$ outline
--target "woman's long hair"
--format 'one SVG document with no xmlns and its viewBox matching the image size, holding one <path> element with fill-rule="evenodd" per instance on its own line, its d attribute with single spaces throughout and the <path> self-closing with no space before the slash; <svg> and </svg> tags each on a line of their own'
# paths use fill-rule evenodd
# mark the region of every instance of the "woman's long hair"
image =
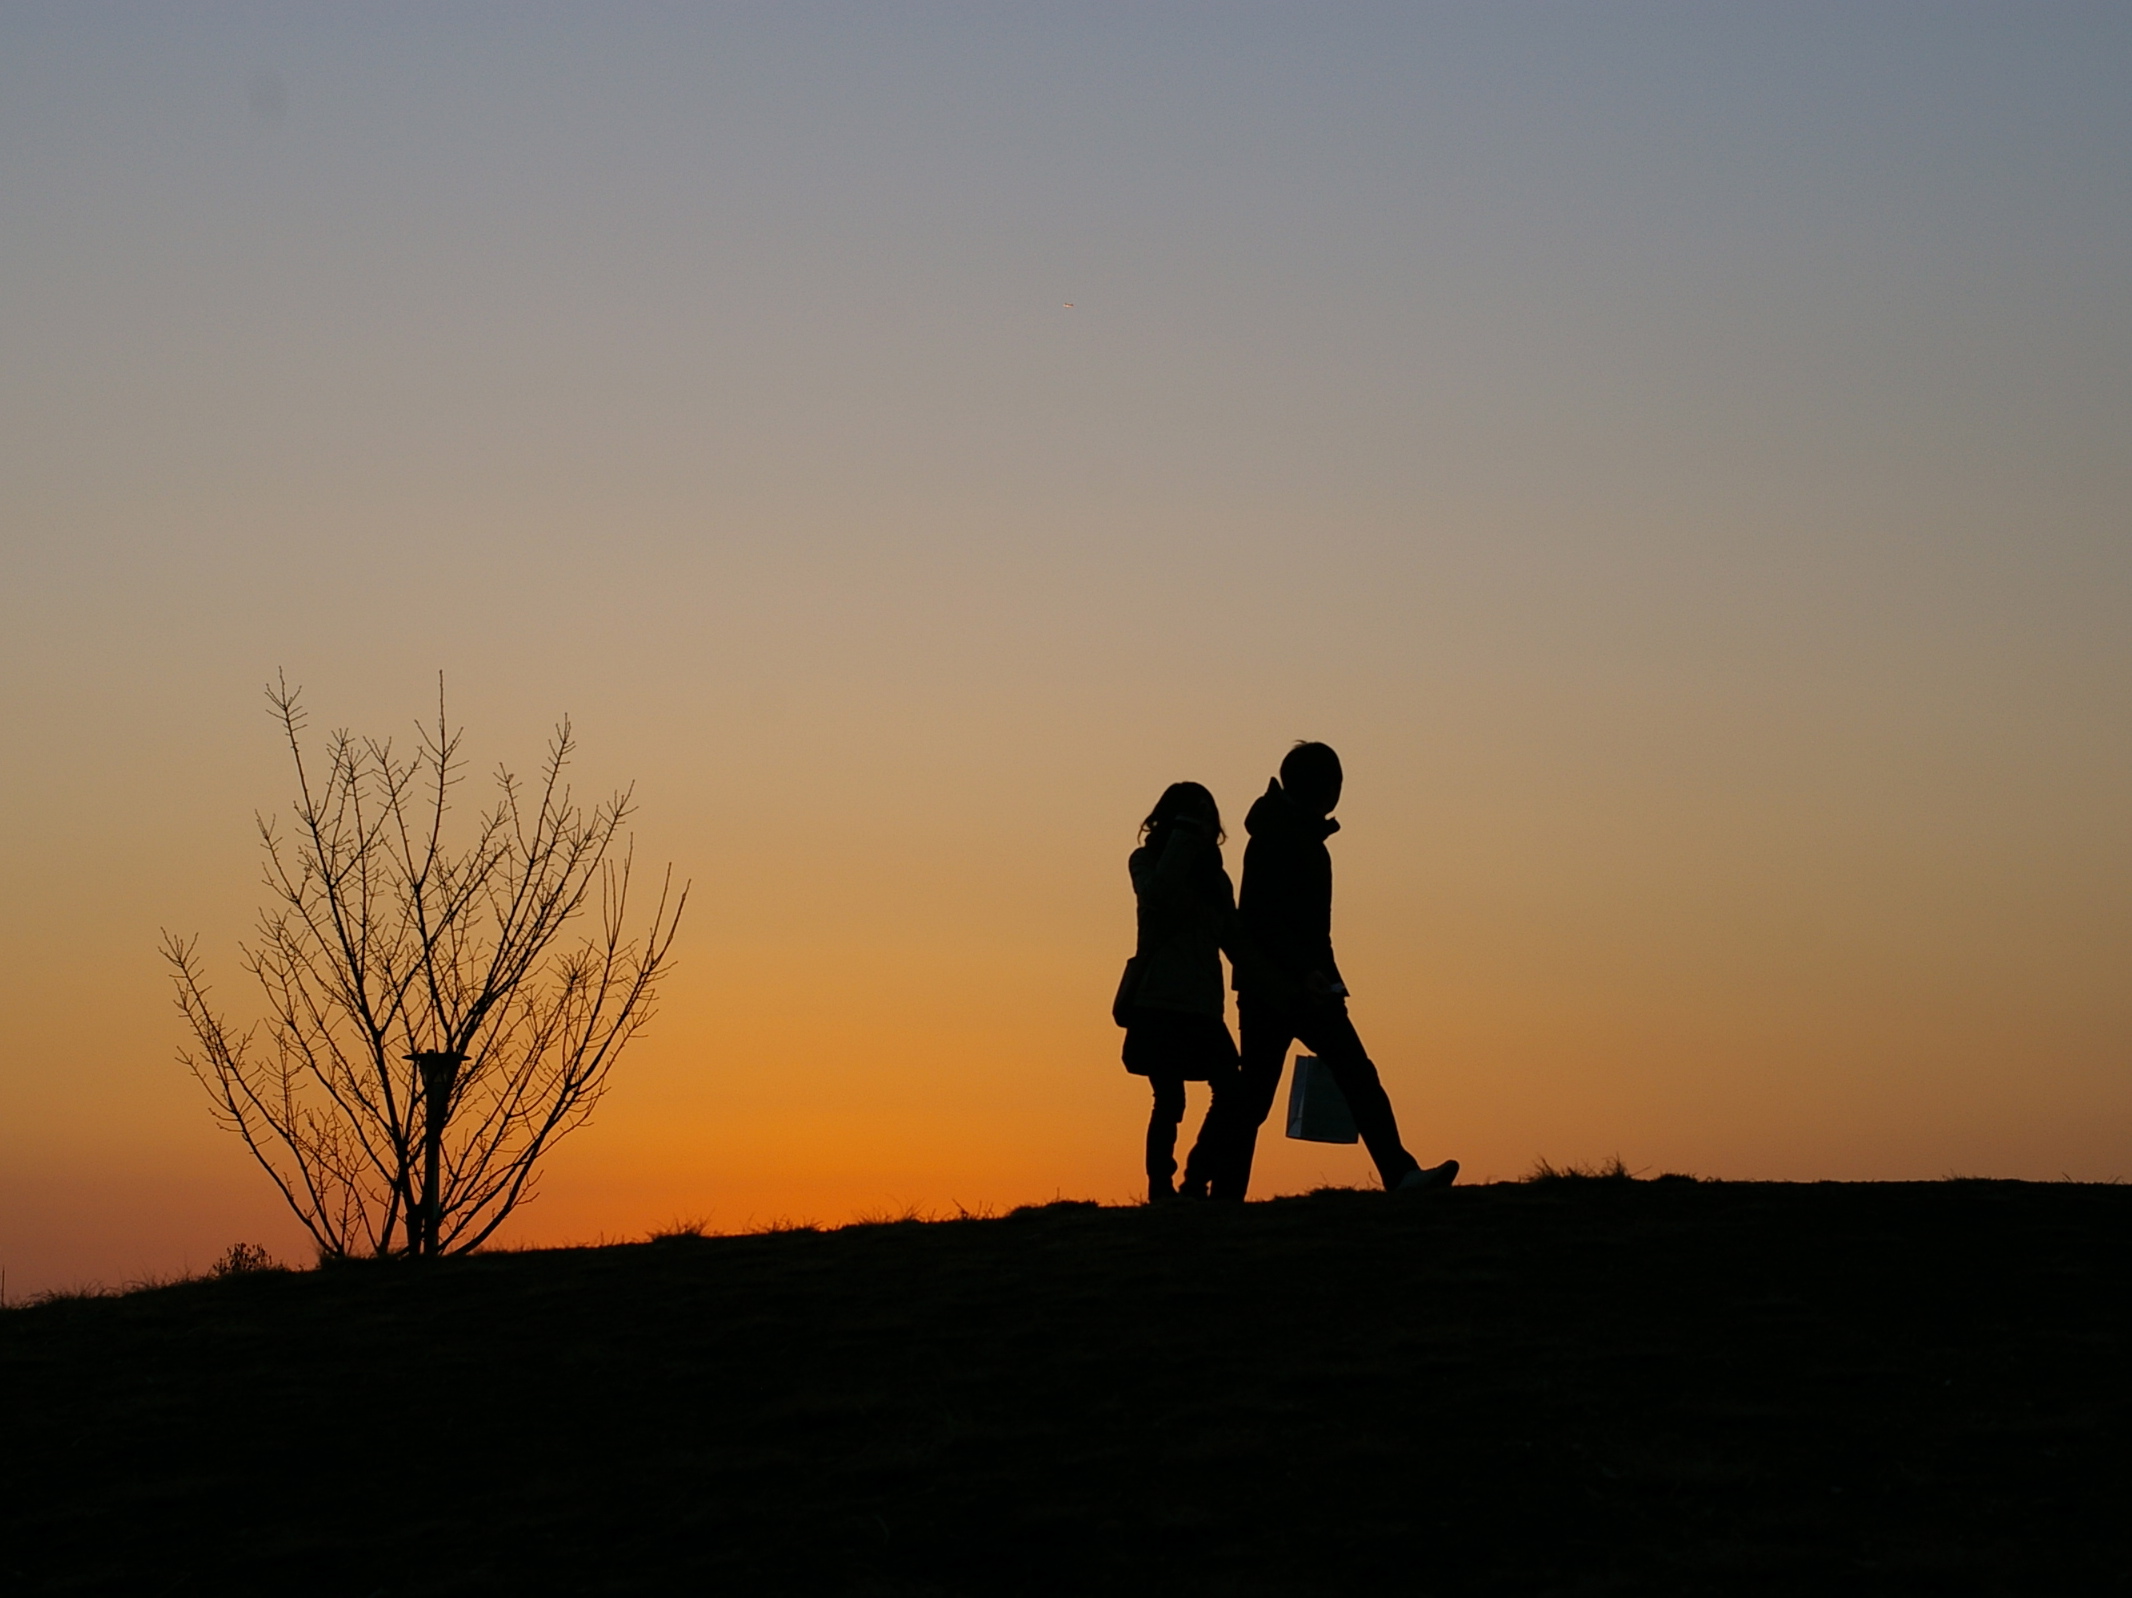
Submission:
<svg viewBox="0 0 2132 1598">
<path fill-rule="evenodd" d="M 1213 820 L 1214 840 L 1218 846 L 1226 841 L 1216 801 L 1210 791 L 1198 782 L 1184 781 L 1171 784 L 1163 793 L 1141 825 L 1139 835 L 1144 844 L 1158 851 L 1167 843 L 1174 820 L 1180 811 L 1193 807 L 1193 800 L 1203 803 Z"/>
</svg>

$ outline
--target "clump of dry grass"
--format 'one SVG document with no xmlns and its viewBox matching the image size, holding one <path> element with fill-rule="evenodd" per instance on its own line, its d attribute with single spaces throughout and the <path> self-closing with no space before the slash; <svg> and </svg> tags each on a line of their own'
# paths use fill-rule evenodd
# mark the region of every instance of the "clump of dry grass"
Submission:
<svg viewBox="0 0 2132 1598">
<path fill-rule="evenodd" d="M 1628 1168 L 1619 1156 L 1594 1164 L 1571 1163 L 1558 1166 L 1543 1157 L 1537 1160 L 1533 1168 L 1522 1180 L 1528 1183 L 1575 1182 L 1625 1183 L 1639 1180 L 1638 1173 Z M 1692 1174 L 1677 1172 L 1663 1172 L 1651 1180 L 1663 1183 L 1699 1183 L 1702 1179 Z"/>
<path fill-rule="evenodd" d="M 712 1235 L 708 1216 L 677 1217 L 661 1227 L 656 1228 L 647 1233 L 646 1240 L 654 1243 L 706 1238 Z"/>
<path fill-rule="evenodd" d="M 1573 1182 L 1632 1182 L 1636 1176 L 1617 1155 L 1596 1164 L 1569 1163 L 1558 1166 L 1544 1157 L 1539 1158 L 1524 1180 L 1531 1183 Z"/>
<path fill-rule="evenodd" d="M 818 1233 L 823 1229 L 812 1220 L 778 1216 L 767 1221 L 748 1225 L 743 1235 L 766 1236 Z"/>
</svg>

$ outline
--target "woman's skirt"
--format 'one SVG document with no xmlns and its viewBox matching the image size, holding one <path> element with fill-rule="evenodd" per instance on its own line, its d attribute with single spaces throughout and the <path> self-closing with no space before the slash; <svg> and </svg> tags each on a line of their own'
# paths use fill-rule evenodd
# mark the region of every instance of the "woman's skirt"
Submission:
<svg viewBox="0 0 2132 1598">
<path fill-rule="evenodd" d="M 1130 1011 L 1123 1047 L 1123 1062 L 1128 1072 L 1144 1076 L 1167 1076 L 1189 1081 L 1222 1080 L 1238 1068 L 1238 1050 L 1223 1019 L 1201 1013 L 1142 1007 Z"/>
</svg>

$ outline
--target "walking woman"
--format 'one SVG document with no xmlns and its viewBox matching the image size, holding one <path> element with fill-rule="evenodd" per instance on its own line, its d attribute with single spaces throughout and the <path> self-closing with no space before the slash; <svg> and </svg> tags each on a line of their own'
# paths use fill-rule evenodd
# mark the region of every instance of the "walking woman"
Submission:
<svg viewBox="0 0 2132 1598">
<path fill-rule="evenodd" d="M 1235 897 L 1219 848 L 1225 837 L 1214 797 L 1199 783 L 1179 782 L 1166 789 L 1140 828 L 1142 842 L 1128 862 L 1137 901 L 1137 951 L 1120 992 L 1114 1017 L 1127 1028 L 1122 1055 L 1126 1070 L 1149 1079 L 1154 1101 L 1145 1144 L 1151 1203 L 1179 1196 L 1172 1185 L 1178 1129 L 1186 1107 L 1185 1082 L 1207 1081 L 1217 1104 L 1236 1090 L 1239 1056 L 1226 1022 L 1221 952 L 1235 930 Z M 1183 1193 L 1205 1198 L 1216 1162 L 1203 1128 L 1186 1164 Z"/>
</svg>

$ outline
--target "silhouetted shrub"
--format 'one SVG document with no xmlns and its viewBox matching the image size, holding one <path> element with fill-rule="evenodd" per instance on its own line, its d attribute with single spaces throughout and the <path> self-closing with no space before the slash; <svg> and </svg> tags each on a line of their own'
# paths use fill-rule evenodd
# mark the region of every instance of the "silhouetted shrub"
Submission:
<svg viewBox="0 0 2132 1598">
<path fill-rule="evenodd" d="M 624 1048 L 649 1020 L 688 893 L 664 877 L 656 909 L 635 938 L 625 928 L 632 858 L 624 827 L 633 807 L 628 787 L 586 808 L 564 778 L 576 745 L 565 717 L 532 783 L 498 768 L 496 804 L 477 814 L 462 848 L 447 841 L 447 815 L 462 766 L 460 734 L 446 721 L 440 678 L 437 719 L 410 758 L 385 741 L 334 731 L 322 765 L 306 762 L 299 695 L 282 680 L 268 692 L 298 777 L 293 829 L 259 819 L 272 898 L 242 959 L 270 1013 L 263 1024 L 239 1024 L 214 1008 L 196 940 L 165 932 L 164 949 L 194 1046 L 179 1055 L 210 1096 L 218 1124 L 238 1135 L 325 1256 L 464 1254 L 482 1246 L 533 1190 L 539 1165 L 557 1142 L 590 1120 Z M 593 927 L 574 947 L 560 940 L 582 915 Z"/>
<path fill-rule="evenodd" d="M 240 1242 L 232 1245 L 209 1269 L 209 1276 L 217 1279 L 236 1275 L 283 1269 L 262 1245 Z"/>
</svg>

